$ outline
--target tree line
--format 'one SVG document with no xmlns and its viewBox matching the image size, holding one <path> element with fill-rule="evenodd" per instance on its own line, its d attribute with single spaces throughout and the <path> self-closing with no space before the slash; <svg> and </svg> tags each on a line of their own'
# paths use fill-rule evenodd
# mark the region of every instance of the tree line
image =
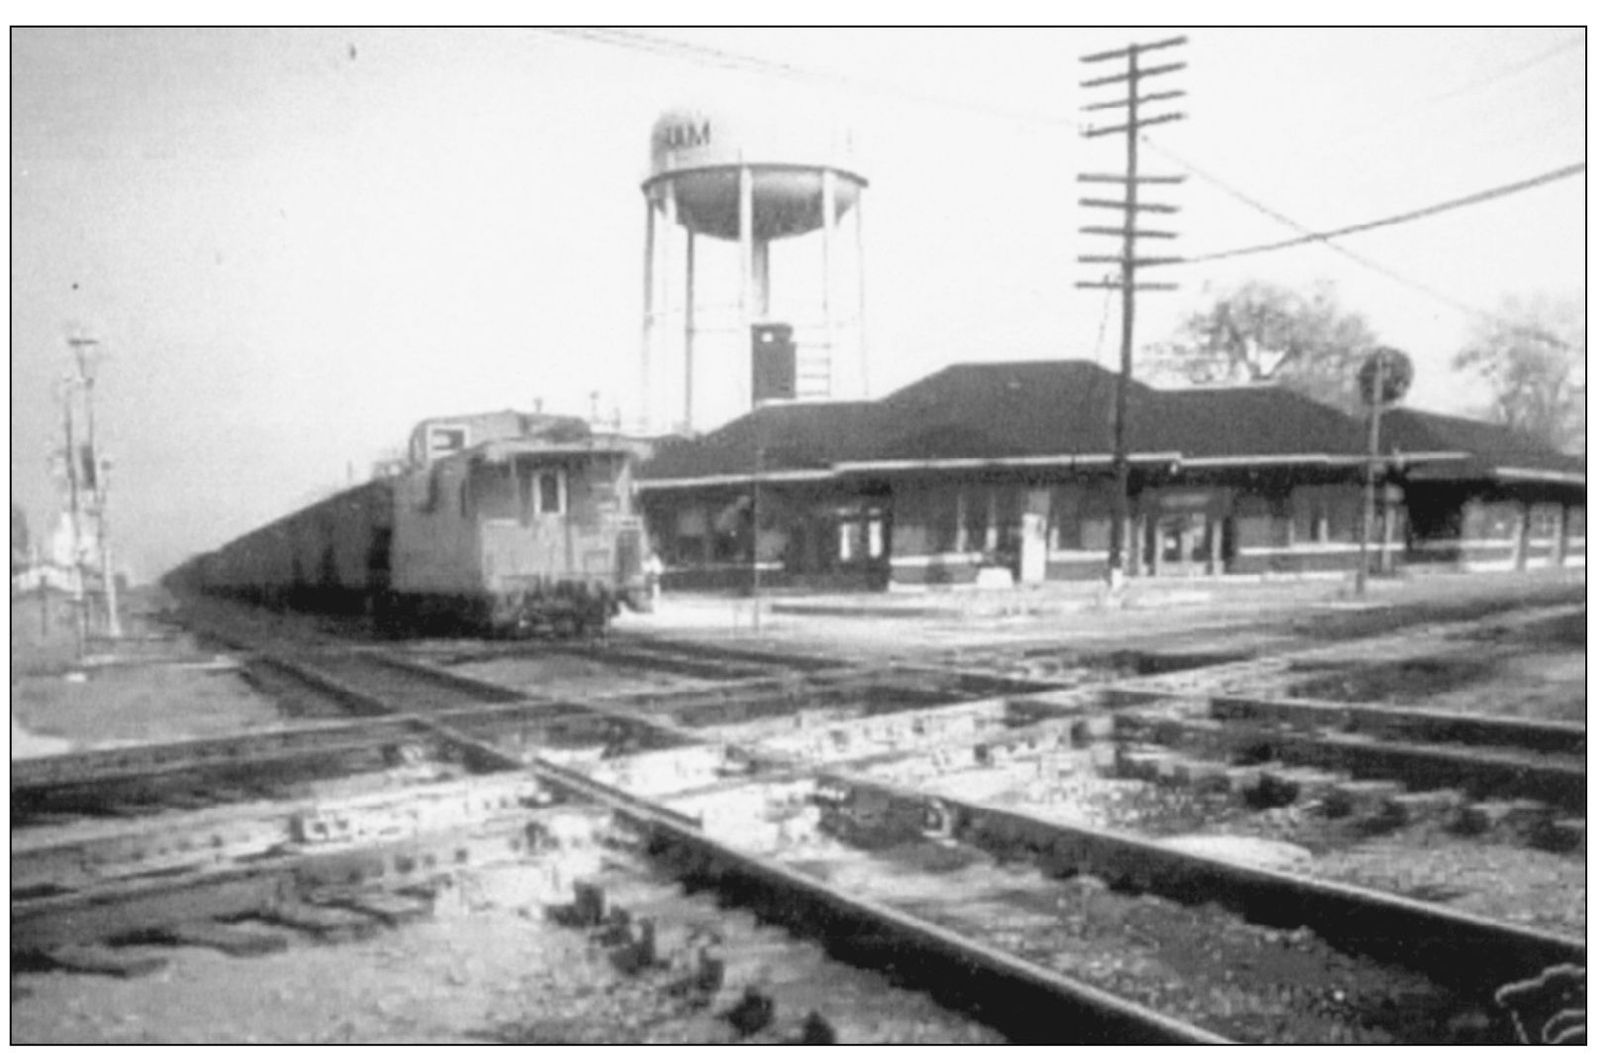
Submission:
<svg viewBox="0 0 1613 1055">
<path fill-rule="evenodd" d="M 1144 350 L 1141 362 L 1149 376 L 1197 384 L 1269 381 L 1353 413 L 1362 409 L 1357 380 L 1364 358 L 1382 343 L 1362 315 L 1341 306 L 1332 287 L 1324 284 L 1303 291 L 1251 280 L 1184 318 L 1170 340 Z M 1468 411 L 1531 436 L 1568 453 L 1585 454 L 1586 303 L 1583 292 L 1573 297 L 1509 298 L 1474 325 L 1452 363 L 1458 371 L 1479 380 L 1489 395 L 1485 403 Z"/>
</svg>

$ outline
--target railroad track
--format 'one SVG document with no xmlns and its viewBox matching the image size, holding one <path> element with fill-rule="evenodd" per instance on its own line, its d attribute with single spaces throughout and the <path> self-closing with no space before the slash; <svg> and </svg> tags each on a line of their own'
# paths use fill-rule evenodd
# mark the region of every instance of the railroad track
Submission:
<svg viewBox="0 0 1613 1055">
<path fill-rule="evenodd" d="M 1249 926 L 1308 929 L 1333 951 L 1413 969 L 1445 990 L 1447 1004 L 1479 1003 L 1495 986 L 1560 962 L 1584 962 L 1583 944 L 1402 899 L 1203 858 L 1136 839 L 884 784 L 772 746 L 705 741 L 690 713 L 766 700 L 767 687 L 759 684 L 715 702 L 690 694 L 662 713 L 639 713 L 624 699 L 558 704 L 372 651 L 318 649 L 268 660 L 361 714 L 388 715 L 344 728 L 347 735 L 372 723 L 406 728 L 501 778 L 515 773 L 530 781 L 526 820 L 507 831 L 486 817 L 411 835 L 404 842 L 310 854 L 294 862 L 251 862 L 175 881 L 189 892 L 177 894 L 160 879 L 35 899 L 12 930 L 36 950 L 65 937 L 71 949 L 108 935 L 138 907 L 140 918 L 184 923 L 309 902 L 309 890 L 353 888 L 420 891 L 422 881 L 499 853 L 532 852 L 544 809 L 605 811 L 631 844 L 687 889 L 709 889 L 849 960 L 884 965 L 1017 1038 L 1067 1039 L 1071 1012 L 1079 1013 L 1095 1038 L 1210 1040 L 1217 1031 L 1153 1012 L 1081 980 L 1055 949 L 1007 939 L 944 908 L 851 896 L 832 868 L 827 883 L 764 853 L 744 850 L 702 831 L 697 815 L 780 787 L 797 796 L 805 783 L 821 825 L 856 840 L 967 849 L 989 860 L 988 879 L 1001 880 L 1010 862 L 1030 860 L 1051 876 L 1078 877 L 1123 901 L 1144 891 L 1187 906 L 1213 898 Z M 705 754 L 673 778 L 653 802 L 624 789 L 635 766 L 660 766 L 679 752 Z M 1057 706 L 1028 711 L 997 707 L 1003 738 L 1070 727 Z M 574 749 L 613 764 L 586 774 L 552 760 Z M 1024 680 L 974 675 L 973 688 L 1028 689 Z M 1028 930 L 1047 929 L 1057 919 L 1018 906 Z M 855 720 L 913 724 L 899 700 L 893 711 Z M 793 684 L 834 682 L 833 671 L 798 676 Z M 723 772 L 736 758 L 747 766 Z"/>
<path fill-rule="evenodd" d="M 1068 682 L 1144 678 L 1160 686 L 1184 690 L 1206 679 L 1222 687 L 1342 655 L 1357 655 L 1370 648 L 1376 656 L 1421 653 L 1434 643 L 1477 635 L 1518 623 L 1545 622 L 1584 611 L 1582 601 L 1519 612 L 1511 601 L 1448 612 L 1436 606 L 1407 609 L 1396 607 L 1372 612 L 1369 619 L 1356 612 L 1323 612 L 1279 625 L 1262 618 L 1251 618 L 1150 635 L 1150 647 L 1138 649 L 1128 640 L 1105 635 L 1074 641 L 1066 635 L 1041 634 L 1012 643 L 977 644 L 936 650 L 930 662 L 954 668 Z M 1217 644 L 1205 647 L 1207 637 Z"/>
<path fill-rule="evenodd" d="M 438 664 L 449 667 L 505 659 L 526 660 L 565 657 L 583 660 L 608 668 L 621 668 L 677 675 L 694 680 L 724 682 L 776 677 L 787 673 L 812 674 L 845 669 L 852 665 L 840 657 L 781 649 L 765 650 L 661 638 L 639 634 L 618 634 L 600 638 L 556 639 L 515 643 L 485 642 L 461 642 L 433 657 Z"/>
<path fill-rule="evenodd" d="M 677 878 L 693 882 L 721 877 L 723 887 L 755 887 L 746 905 L 762 919 L 805 930 L 815 940 L 851 941 L 839 954 L 851 962 L 883 962 L 893 948 L 923 959 L 927 988 L 952 1002 L 966 1001 L 976 1016 L 1018 1038 L 1065 1037 L 1070 1013 L 1082 1015 L 1084 1035 L 1116 1042 L 1215 1040 L 1214 1034 L 1160 1016 L 993 949 L 973 944 L 902 913 L 843 895 L 808 877 L 737 851 L 703 834 L 689 818 L 547 763 L 509 755 L 431 720 L 436 735 L 510 770 L 525 768 L 557 797 L 604 807 L 657 861 L 672 861 Z M 486 858 L 472 851 L 487 846 L 518 851 L 522 837 L 531 842 L 532 820 L 518 831 L 466 831 L 458 826 L 403 842 L 311 855 L 299 860 L 244 864 L 173 878 L 143 877 L 13 904 L 13 953 L 59 963 L 94 960 L 95 943 L 153 931 L 183 939 L 188 930 L 225 945 L 217 920 L 307 913 L 310 894 L 325 886 L 365 888 L 371 896 L 390 887 L 416 891 L 444 865 L 462 868 Z M 276 662 L 298 666 L 302 676 L 368 711 L 383 712 L 392 705 L 375 691 L 341 678 L 386 668 L 386 664 L 360 665 L 321 654 L 311 662 L 276 657 Z M 418 706 L 424 697 L 420 691 L 406 696 L 406 706 Z M 367 903 L 355 893 L 347 903 L 362 909 Z M 314 907 L 328 899 L 315 895 Z"/>
<path fill-rule="evenodd" d="M 13 761 L 11 774 L 13 830 L 68 824 L 99 817 L 128 818 L 244 801 L 284 797 L 320 783 L 382 773 L 404 761 L 415 763 L 434 761 L 451 766 L 464 763 L 456 751 L 436 752 L 429 729 L 406 718 L 371 721 L 320 722 L 261 733 L 86 752 Z"/>
<path fill-rule="evenodd" d="M 1113 730 L 1121 746 L 1117 764 L 1125 775 L 1283 799 L 1282 805 L 1303 797 L 1341 815 L 1353 813 L 1443 812 L 1457 828 L 1485 831 L 1501 818 L 1530 827 L 1539 846 L 1572 848 L 1582 844 L 1588 792 L 1584 724 L 1462 715 L 1414 709 L 1261 697 L 1162 693 L 1156 690 L 1110 687 L 1099 696 L 1113 711 Z"/>
</svg>

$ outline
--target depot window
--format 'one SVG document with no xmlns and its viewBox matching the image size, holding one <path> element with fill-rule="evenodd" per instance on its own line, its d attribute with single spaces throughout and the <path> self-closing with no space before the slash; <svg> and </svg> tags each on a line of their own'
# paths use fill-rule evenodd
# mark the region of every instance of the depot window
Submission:
<svg viewBox="0 0 1613 1055">
<path fill-rule="evenodd" d="M 540 469 L 536 475 L 536 485 L 534 493 L 536 512 L 540 515 L 563 515 L 566 511 L 566 490 L 564 469 Z"/>
</svg>

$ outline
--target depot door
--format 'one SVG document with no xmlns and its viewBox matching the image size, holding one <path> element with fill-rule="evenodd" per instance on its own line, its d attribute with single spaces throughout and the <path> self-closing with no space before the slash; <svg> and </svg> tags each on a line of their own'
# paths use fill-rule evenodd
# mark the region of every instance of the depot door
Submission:
<svg viewBox="0 0 1613 1055">
<path fill-rule="evenodd" d="M 1204 574 L 1209 570 L 1210 554 L 1210 535 L 1208 517 L 1204 512 L 1164 513 L 1156 518 L 1153 535 L 1156 574 L 1162 576 L 1178 576 Z"/>
</svg>

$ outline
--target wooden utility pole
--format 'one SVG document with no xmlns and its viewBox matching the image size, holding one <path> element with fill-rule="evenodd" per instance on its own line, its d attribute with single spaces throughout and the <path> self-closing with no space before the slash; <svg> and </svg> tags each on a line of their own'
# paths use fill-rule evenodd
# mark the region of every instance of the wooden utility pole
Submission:
<svg viewBox="0 0 1613 1055">
<path fill-rule="evenodd" d="M 67 377 L 61 384 L 64 417 L 65 453 L 69 490 L 69 521 L 71 550 L 69 584 L 72 594 L 77 651 L 77 655 L 82 659 L 87 649 L 87 603 L 83 587 L 82 560 L 81 512 L 78 473 L 78 457 L 75 434 L 73 408 L 75 380 Z"/>
<path fill-rule="evenodd" d="M 1134 249 L 1138 238 L 1172 239 L 1176 233 L 1137 227 L 1138 212 L 1176 213 L 1176 206 L 1138 201 L 1138 187 L 1143 184 L 1173 184 L 1182 182 L 1182 176 L 1147 176 L 1138 174 L 1137 149 L 1140 128 L 1182 119 L 1183 113 L 1172 113 L 1144 118 L 1139 115 L 1142 104 L 1181 97 L 1186 92 L 1168 91 L 1139 95 L 1141 79 L 1181 70 L 1186 63 L 1174 63 L 1145 68 L 1139 66 L 1139 54 L 1185 44 L 1186 36 L 1083 56 L 1084 64 L 1125 59 L 1126 72 L 1081 82 L 1084 89 L 1125 82 L 1127 96 L 1082 107 L 1087 111 L 1125 108 L 1126 120 L 1119 124 L 1082 130 L 1085 139 L 1125 133 L 1127 147 L 1125 175 L 1083 173 L 1077 178 L 1086 183 L 1122 184 L 1124 192 L 1123 200 L 1081 198 L 1081 206 L 1122 210 L 1121 226 L 1082 226 L 1081 233 L 1122 238 L 1120 256 L 1079 255 L 1079 263 L 1119 265 L 1119 283 L 1108 277 L 1096 282 L 1079 281 L 1076 288 L 1122 291 L 1121 369 L 1114 402 L 1113 488 L 1107 583 L 1112 592 L 1123 585 L 1127 527 L 1129 520 L 1129 467 L 1126 432 L 1129 388 L 1131 382 L 1136 291 L 1175 290 L 1175 284 L 1136 281 L 1136 269 L 1181 262 L 1181 257 L 1140 257 Z"/>
<path fill-rule="evenodd" d="M 85 404 L 88 462 L 91 474 L 90 487 L 97 515 L 97 537 L 101 568 L 103 598 L 106 611 L 106 635 L 114 639 L 121 638 L 122 633 L 118 610 L 113 558 L 110 537 L 106 466 L 101 460 L 95 434 L 94 403 L 94 366 L 91 355 L 99 343 L 95 338 L 71 337 L 68 342 L 74 353 L 78 372 L 78 380 L 83 389 Z"/>
<path fill-rule="evenodd" d="M 1381 411 L 1384 395 L 1384 373 L 1385 357 L 1383 349 L 1379 348 L 1371 353 L 1372 384 L 1368 418 L 1367 443 L 1367 457 L 1363 495 L 1359 558 L 1354 592 L 1358 597 L 1365 596 L 1370 570 L 1370 548 L 1376 517 L 1375 482 L 1378 457 Z"/>
</svg>

